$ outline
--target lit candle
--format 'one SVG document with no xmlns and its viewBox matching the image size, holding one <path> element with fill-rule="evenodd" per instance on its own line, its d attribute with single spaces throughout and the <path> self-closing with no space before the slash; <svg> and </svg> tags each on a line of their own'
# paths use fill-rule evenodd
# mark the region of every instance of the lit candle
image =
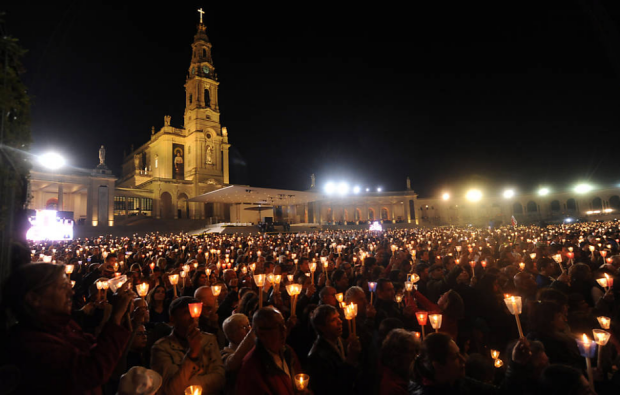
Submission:
<svg viewBox="0 0 620 395">
<path fill-rule="evenodd" d="M 369 291 L 371 292 L 371 297 L 370 302 L 372 306 L 373 303 L 373 295 L 376 289 L 377 283 L 375 282 L 368 282 Z"/>
<path fill-rule="evenodd" d="M 203 305 L 200 301 L 196 303 L 192 303 L 188 304 L 190 314 L 192 318 L 196 319 L 200 317 L 202 311 Z"/>
<path fill-rule="evenodd" d="M 178 274 L 173 274 L 175 275 L 170 275 L 168 276 L 170 284 L 174 287 L 173 288 L 174 297 L 177 297 L 177 293 L 176 286 L 178 284 L 179 276 Z"/>
<path fill-rule="evenodd" d="M 581 339 L 577 339 L 579 349 L 581 356 L 585 358 L 586 362 L 587 371 L 591 388 L 593 389 L 593 379 L 591 363 L 590 357 L 591 359 L 594 355 L 596 350 L 596 343 L 592 341 L 591 342 L 584 332 Z"/>
<path fill-rule="evenodd" d="M 187 387 L 184 392 L 184 395 L 202 395 L 202 391 L 203 391 L 202 387 L 198 385 L 193 385 L 188 387 Z"/>
<path fill-rule="evenodd" d="M 596 280 L 599 285 L 603 288 L 608 289 L 608 279 L 606 278 L 600 278 Z"/>
<path fill-rule="evenodd" d="M 598 316 L 597 319 L 602 329 L 610 329 L 611 318 L 603 316 Z"/>
<path fill-rule="evenodd" d="M 498 368 L 502 367 L 503 365 L 503 364 L 502 360 L 499 359 L 495 359 L 494 364 L 495 367 Z"/>
<path fill-rule="evenodd" d="M 608 332 L 603 330 L 597 329 L 593 329 L 594 340 L 596 343 L 598 347 L 597 363 L 597 367 L 601 368 L 601 354 L 603 346 L 605 346 L 608 342 L 611 336 L 612 335 Z"/>
<path fill-rule="evenodd" d="M 66 264 L 65 269 L 66 274 L 70 275 L 74 270 L 74 265 L 67 265 Z"/>
<path fill-rule="evenodd" d="M 136 285 L 136 289 L 138 293 L 138 295 L 144 299 L 148 293 L 149 287 L 149 283 L 142 283 Z"/>
<path fill-rule="evenodd" d="M 511 314 L 514 314 L 517 325 L 520 338 L 524 337 L 523 334 L 519 317 L 522 311 L 522 300 L 520 296 L 511 296 L 504 299 L 505 303 Z"/>
<path fill-rule="evenodd" d="M 498 352 L 500 351 L 495 350 L 491 350 L 491 355 L 494 360 L 499 358 L 500 353 Z"/>
<path fill-rule="evenodd" d="M 425 337 L 425 328 L 424 328 L 427 322 L 428 314 L 426 311 L 420 311 L 416 313 L 416 317 L 418 322 L 421 327 L 422 333 L 422 339 L 426 338 Z"/>
<path fill-rule="evenodd" d="M 298 391 L 305 391 L 308 385 L 309 381 L 309 376 L 306 374 L 296 374 L 294 379 L 295 385 Z"/>
<path fill-rule="evenodd" d="M 259 308 L 263 308 L 263 287 L 265 283 L 266 275 L 264 274 L 256 274 L 252 277 L 254 277 L 254 281 L 257 286 L 259 289 Z"/>
<path fill-rule="evenodd" d="M 439 330 L 442 324 L 442 314 L 430 314 L 429 317 L 431 324 L 436 333 Z"/>
<path fill-rule="evenodd" d="M 523 271 L 525 268 L 525 264 L 524 262 L 520 262 L 519 265 L 520 270 Z"/>
</svg>

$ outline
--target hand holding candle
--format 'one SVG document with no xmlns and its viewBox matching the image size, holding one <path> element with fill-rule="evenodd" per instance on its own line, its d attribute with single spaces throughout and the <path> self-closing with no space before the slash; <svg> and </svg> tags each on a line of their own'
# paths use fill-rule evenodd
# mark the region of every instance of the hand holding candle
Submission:
<svg viewBox="0 0 620 395">
<path fill-rule="evenodd" d="M 514 314 L 519 333 L 519 337 L 522 338 L 524 337 L 521 326 L 519 315 L 522 311 L 522 300 L 520 296 L 509 296 L 504 299 L 506 305 L 511 314 Z"/>
</svg>

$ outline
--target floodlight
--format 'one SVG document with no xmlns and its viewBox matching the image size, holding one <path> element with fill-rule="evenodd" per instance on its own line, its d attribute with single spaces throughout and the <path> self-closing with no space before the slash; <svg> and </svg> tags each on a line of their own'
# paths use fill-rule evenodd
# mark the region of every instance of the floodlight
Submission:
<svg viewBox="0 0 620 395">
<path fill-rule="evenodd" d="M 378 187 L 377 190 L 377 192 L 382 192 L 382 188 L 380 187 Z"/>
<path fill-rule="evenodd" d="M 349 185 L 345 182 L 340 182 L 337 187 L 337 193 L 340 195 L 345 195 L 348 193 L 349 189 Z"/>
<path fill-rule="evenodd" d="M 587 184 L 578 184 L 574 189 L 575 192 L 579 194 L 584 194 L 590 192 L 593 188 L 591 185 Z"/>
<path fill-rule="evenodd" d="M 472 190 L 467 191 L 466 195 L 466 199 L 472 202 L 475 202 L 481 200 L 482 196 L 482 192 L 480 190 L 474 189 L 470 189 Z"/>
<path fill-rule="evenodd" d="M 545 196 L 549 194 L 550 192 L 549 188 L 544 187 L 544 188 L 539 189 L 538 194 L 541 196 Z"/>
<path fill-rule="evenodd" d="M 362 189 L 358 186 L 356 186 L 353 188 L 353 192 L 356 194 L 359 194 L 361 190 Z"/>
<path fill-rule="evenodd" d="M 51 152 L 40 155 L 38 158 L 40 164 L 46 168 L 52 170 L 57 170 L 65 165 L 65 159 L 60 155 L 56 153 Z"/>
<path fill-rule="evenodd" d="M 450 199 L 450 194 L 447 192 L 446 192 L 442 194 L 442 198 L 445 202 L 446 201 Z"/>
<path fill-rule="evenodd" d="M 324 187 L 324 190 L 326 194 L 330 195 L 336 192 L 336 185 L 332 182 L 327 182 Z"/>
<path fill-rule="evenodd" d="M 514 197 L 515 195 L 515 191 L 512 189 L 508 189 L 503 192 L 503 197 L 508 199 Z"/>
</svg>

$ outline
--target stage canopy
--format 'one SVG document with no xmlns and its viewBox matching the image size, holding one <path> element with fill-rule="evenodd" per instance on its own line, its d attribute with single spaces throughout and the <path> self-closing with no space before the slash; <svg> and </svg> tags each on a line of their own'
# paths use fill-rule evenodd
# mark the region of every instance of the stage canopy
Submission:
<svg viewBox="0 0 620 395">
<path fill-rule="evenodd" d="M 261 188 L 239 185 L 232 185 L 197 196 L 188 200 L 190 202 L 221 203 L 277 206 L 300 205 L 316 201 L 321 199 L 321 195 L 314 192 L 308 192 L 266 188 Z"/>
</svg>

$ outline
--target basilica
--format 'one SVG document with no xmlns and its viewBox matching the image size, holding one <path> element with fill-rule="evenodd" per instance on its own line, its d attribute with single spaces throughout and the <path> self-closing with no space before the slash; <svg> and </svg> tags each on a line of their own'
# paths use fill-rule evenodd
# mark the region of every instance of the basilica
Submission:
<svg viewBox="0 0 620 395">
<path fill-rule="evenodd" d="M 571 192 L 523 195 L 509 198 L 489 195 L 476 201 L 456 197 L 449 199 L 438 197 L 419 198 L 412 188 L 408 177 L 401 191 L 368 191 L 344 194 L 331 194 L 318 187 L 313 175 L 307 191 L 296 191 L 230 184 L 229 155 L 230 144 L 228 130 L 221 125 L 218 94 L 219 84 L 206 27 L 201 21 L 197 27 L 185 83 L 185 108 L 182 128 L 171 126 L 171 116 L 163 116 L 163 127 L 151 130 L 151 139 L 125 156 L 120 177 L 115 177 L 105 164 L 105 149 L 100 150 L 99 165 L 87 174 L 72 174 L 35 168 L 31 174 L 29 209 L 56 209 L 66 218 L 86 226 L 113 226 L 120 222 L 127 224 L 132 217 L 148 220 L 198 220 L 206 226 L 223 223 L 245 225 L 269 222 L 314 226 L 345 225 L 362 225 L 374 221 L 405 226 L 428 225 L 473 225 L 549 222 L 562 221 L 568 218 L 611 219 L 620 211 L 620 190 L 616 188 L 594 190 L 578 195 Z"/>
</svg>

